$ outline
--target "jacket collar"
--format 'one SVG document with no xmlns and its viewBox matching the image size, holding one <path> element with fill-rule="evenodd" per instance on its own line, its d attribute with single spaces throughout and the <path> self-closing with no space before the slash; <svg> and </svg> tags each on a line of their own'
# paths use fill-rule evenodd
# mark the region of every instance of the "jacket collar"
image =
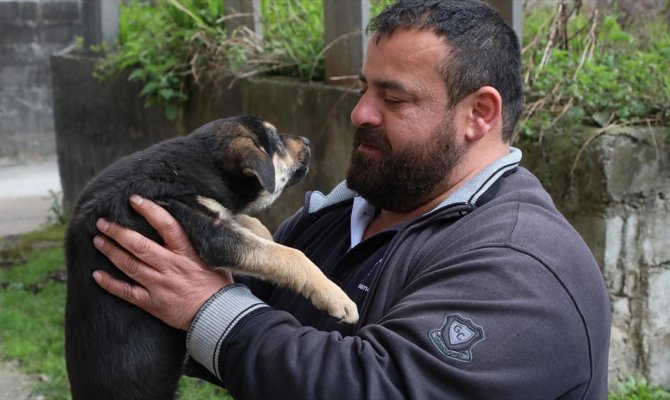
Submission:
<svg viewBox="0 0 670 400">
<path fill-rule="evenodd" d="M 464 184 L 460 188 L 431 211 L 455 204 L 467 204 L 473 206 L 477 205 L 478 200 L 505 174 L 517 168 L 522 158 L 522 151 L 511 146 L 509 153 L 494 162 Z M 366 218 L 367 210 L 375 208 L 355 192 L 347 187 L 346 181 L 342 181 L 327 195 L 317 191 L 311 192 L 308 196 L 307 211 L 311 214 L 328 207 L 348 200 L 355 199 L 351 218 Z"/>
<path fill-rule="evenodd" d="M 521 160 L 522 156 L 521 150 L 511 147 L 508 154 L 500 158 L 488 166 L 478 174 L 463 184 L 460 188 L 441 203 L 433 210 L 447 206 L 457 204 L 467 204 L 473 206 L 477 205 L 478 200 L 505 174 L 517 168 Z"/>
</svg>

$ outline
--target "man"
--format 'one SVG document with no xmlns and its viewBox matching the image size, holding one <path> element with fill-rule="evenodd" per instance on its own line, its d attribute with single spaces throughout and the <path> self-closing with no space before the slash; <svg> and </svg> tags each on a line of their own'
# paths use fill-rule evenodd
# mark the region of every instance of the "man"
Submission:
<svg viewBox="0 0 670 400">
<path fill-rule="evenodd" d="M 354 326 L 339 324 L 292 293 L 255 282 L 232 284 L 232 277 L 213 273 L 199 260 L 175 220 L 155 204 L 133 196 L 134 207 L 164 236 L 165 248 L 102 219 L 98 227 L 126 250 L 99 236 L 95 241 L 99 249 L 142 286 L 130 286 L 98 271 L 93 276 L 103 288 L 147 310 L 170 325 L 189 331 L 187 342 L 191 357 L 208 369 L 236 398 L 431 399 L 606 399 L 610 316 L 608 297 L 600 271 L 586 245 L 556 209 L 536 178 L 518 165 L 522 154 L 508 144 L 522 108 L 519 41 L 513 32 L 489 6 L 474 0 L 401 0 L 373 19 L 369 28 L 372 33 L 360 79 L 361 98 L 350 116 L 356 129 L 351 165 L 345 181 L 326 196 L 312 192 L 303 208 L 281 226 L 275 236 L 278 242 L 301 249 L 357 302 L 361 320 Z"/>
</svg>

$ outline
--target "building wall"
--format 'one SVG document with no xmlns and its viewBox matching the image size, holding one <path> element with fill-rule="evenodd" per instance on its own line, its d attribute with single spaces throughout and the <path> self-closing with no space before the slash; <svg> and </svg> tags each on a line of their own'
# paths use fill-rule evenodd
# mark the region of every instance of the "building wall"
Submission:
<svg viewBox="0 0 670 400">
<path fill-rule="evenodd" d="M 51 77 L 49 65 L 49 56 L 54 52 L 62 49 L 73 43 L 81 28 L 79 0 L 0 0 L 0 158 L 7 157 L 30 158 L 55 155 L 55 142 L 52 103 Z"/>
</svg>

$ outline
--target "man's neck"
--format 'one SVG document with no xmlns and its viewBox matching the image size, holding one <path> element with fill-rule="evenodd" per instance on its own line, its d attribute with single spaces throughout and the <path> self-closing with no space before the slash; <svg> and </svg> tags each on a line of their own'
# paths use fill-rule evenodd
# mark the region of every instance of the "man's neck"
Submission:
<svg viewBox="0 0 670 400">
<path fill-rule="evenodd" d="M 369 224 L 365 230 L 362 239 L 364 240 L 376 234 L 400 224 L 408 222 L 413 220 L 430 211 L 436 207 L 451 194 L 452 190 L 450 190 L 435 198 L 429 202 L 417 208 L 407 212 L 398 212 L 382 209 Z"/>
</svg>

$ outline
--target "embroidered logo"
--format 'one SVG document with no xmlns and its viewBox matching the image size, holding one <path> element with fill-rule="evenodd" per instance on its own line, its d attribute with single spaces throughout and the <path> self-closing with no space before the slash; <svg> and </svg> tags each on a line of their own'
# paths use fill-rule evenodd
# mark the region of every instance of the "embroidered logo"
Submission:
<svg viewBox="0 0 670 400">
<path fill-rule="evenodd" d="M 462 362 L 468 362 L 472 361 L 472 348 L 485 339 L 483 328 L 475 323 L 470 319 L 465 318 L 458 314 L 446 315 L 441 327 L 429 332 L 430 339 L 439 351 L 447 357 Z"/>
</svg>

